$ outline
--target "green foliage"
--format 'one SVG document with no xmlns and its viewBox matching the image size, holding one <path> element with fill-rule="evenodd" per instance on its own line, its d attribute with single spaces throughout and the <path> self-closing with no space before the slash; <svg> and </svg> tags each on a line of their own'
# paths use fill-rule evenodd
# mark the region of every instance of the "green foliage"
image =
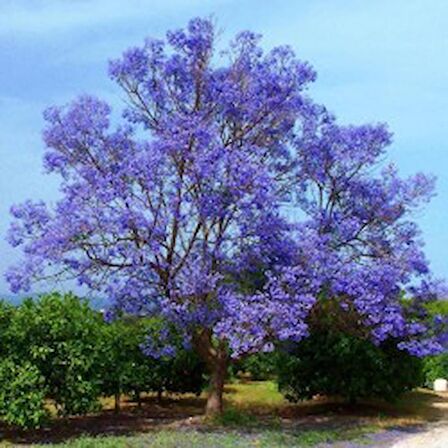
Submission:
<svg viewBox="0 0 448 448">
<path fill-rule="evenodd" d="M 39 426 L 47 414 L 44 404 L 46 399 L 50 399 L 55 405 L 59 415 L 80 415 L 100 409 L 99 397 L 114 395 L 118 411 L 121 394 L 140 396 L 141 392 L 163 391 L 181 393 L 189 392 L 200 394 L 205 384 L 204 365 L 194 353 L 183 349 L 180 339 L 172 342 L 178 348 L 176 357 L 159 360 L 145 356 L 140 347 L 149 334 L 156 335 L 164 323 L 160 321 L 124 317 L 107 324 L 99 312 L 92 309 L 87 301 L 78 298 L 71 294 L 62 295 L 54 293 L 43 296 L 37 300 L 27 299 L 18 308 L 0 301 L 0 355 L 2 360 L 0 378 L 0 413 L 6 421 L 24 427 Z"/>
<path fill-rule="evenodd" d="M 424 367 L 423 367 L 425 382 L 425 386 L 432 388 L 434 380 L 441 378 L 448 379 L 448 353 L 446 353 L 436 356 L 428 357 L 424 359 Z"/>
<path fill-rule="evenodd" d="M 213 417 L 213 423 L 218 424 L 224 426 L 240 426 L 247 427 L 255 424 L 257 421 L 256 417 L 253 415 L 235 408 L 229 408 L 224 410 L 222 414 L 217 415 Z"/>
<path fill-rule="evenodd" d="M 20 365 L 10 359 L 3 359 L 0 363 L 0 414 L 6 422 L 12 424 L 20 426 L 24 428 L 38 427 L 47 419 L 48 415 L 44 402 L 47 391 L 45 385 L 45 381 L 37 368 L 28 362 L 24 362 Z"/>
<path fill-rule="evenodd" d="M 422 384 L 422 369 L 420 360 L 396 348 L 392 342 L 379 347 L 363 338 L 329 330 L 325 331 L 320 330 L 313 333 L 299 344 L 288 351 L 282 350 L 279 355 L 278 362 L 278 374 L 279 388 L 288 400 L 295 401 L 309 399 L 318 394 L 342 397 L 352 402 L 362 398 L 375 397 L 393 401 L 404 392 L 412 389 Z"/>
<path fill-rule="evenodd" d="M 116 411 L 120 409 L 120 396 L 123 394 L 134 394 L 139 397 L 141 392 L 147 390 L 147 381 L 151 374 L 151 361 L 143 353 L 140 348 L 140 345 L 144 340 L 146 330 L 143 319 L 125 319 L 124 318 L 115 320 L 109 324 L 105 323 L 102 326 L 102 335 L 99 347 L 100 353 L 100 357 L 98 367 L 101 380 L 101 394 L 105 396 L 114 395 Z"/>
<path fill-rule="evenodd" d="M 10 356 L 18 360 L 26 360 L 36 367 L 44 379 L 48 397 L 54 401 L 60 415 L 74 415 L 87 413 L 98 408 L 98 379 L 96 365 L 98 358 L 98 346 L 102 321 L 101 316 L 89 307 L 88 303 L 70 294 L 62 295 L 54 293 L 43 296 L 37 300 L 27 299 L 17 309 L 11 322 L 10 331 L 12 343 Z"/>
<path fill-rule="evenodd" d="M 207 384 L 205 372 L 205 365 L 195 353 L 191 351 L 179 350 L 176 356 L 171 358 L 160 359 L 154 369 L 150 381 L 150 388 L 154 391 L 165 391 L 171 393 L 191 393 L 199 395 Z"/>
<path fill-rule="evenodd" d="M 200 393 L 205 385 L 205 367 L 195 353 L 183 349 L 180 340 L 172 340 L 177 349 L 176 356 L 158 359 L 151 358 L 143 353 L 140 347 L 148 336 L 156 337 L 163 323 L 156 319 L 138 319 L 129 317 L 116 320 L 109 324 L 105 324 L 101 344 L 101 359 L 100 368 L 102 380 L 101 389 L 103 395 L 114 395 L 116 399 L 116 410 L 119 411 L 119 398 L 122 393 L 134 395 L 138 398 L 141 392 Z"/>
<path fill-rule="evenodd" d="M 194 351 L 185 349 L 183 343 L 183 339 L 173 331 L 171 337 L 171 344 L 176 352 L 175 356 L 170 356 L 153 359 L 151 372 L 147 382 L 147 390 L 160 392 L 179 393 L 192 393 L 199 395 L 207 384 L 206 377 L 206 368 L 204 363 Z M 161 319 L 152 319 L 146 322 L 145 332 L 146 336 L 157 342 L 161 330 L 165 324 Z"/>
<path fill-rule="evenodd" d="M 232 367 L 234 374 L 238 375 L 249 376 L 251 380 L 259 381 L 271 379 L 276 375 L 276 357 L 275 353 L 258 353 L 237 361 Z"/>
<path fill-rule="evenodd" d="M 9 330 L 13 316 L 15 311 L 15 307 L 8 303 L 0 300 L 0 358 L 8 357 L 11 346 L 11 338 L 12 336 Z"/>
<path fill-rule="evenodd" d="M 440 378 L 448 378 L 448 355 L 445 354 L 437 356 L 429 357 L 425 359 L 424 364 L 425 384 L 430 387 L 435 379 Z"/>
<path fill-rule="evenodd" d="M 425 386 L 432 388 L 434 380 L 440 378 L 448 379 L 448 353 L 444 353 L 437 356 L 431 356 L 424 359 L 424 379 Z M 448 316 L 448 300 L 439 300 L 427 304 L 428 313 L 432 316 L 440 315 L 443 316 Z"/>
<path fill-rule="evenodd" d="M 201 359 L 197 356 L 195 352 L 188 350 L 181 350 L 179 347 L 177 356 L 168 361 L 164 368 L 166 372 L 171 372 L 171 375 L 165 376 L 166 380 L 165 388 L 168 392 L 181 393 L 192 393 L 199 395 L 207 384 L 205 371 L 206 371 L 205 365 Z"/>
<path fill-rule="evenodd" d="M 448 300 L 436 300 L 438 301 L 434 301 L 427 303 L 426 307 L 428 311 L 431 316 L 439 315 L 448 316 Z"/>
</svg>

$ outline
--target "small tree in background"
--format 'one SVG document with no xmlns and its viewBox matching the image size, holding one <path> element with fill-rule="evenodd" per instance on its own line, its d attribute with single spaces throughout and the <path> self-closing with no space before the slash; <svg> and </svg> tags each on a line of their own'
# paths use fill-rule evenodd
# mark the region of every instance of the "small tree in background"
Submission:
<svg viewBox="0 0 448 448">
<path fill-rule="evenodd" d="M 140 319 L 130 316 L 124 317 L 122 316 L 104 324 L 100 346 L 99 366 L 98 365 L 102 396 L 115 396 L 115 411 L 120 412 L 120 395 L 125 394 L 135 396 L 140 406 L 141 392 L 156 392 L 160 397 L 163 392 L 176 393 L 193 393 L 198 394 L 203 390 L 205 383 L 205 366 L 191 350 L 185 350 L 179 338 L 172 337 L 171 344 L 177 348 L 174 356 L 162 356 L 155 358 L 143 352 L 144 344 L 150 334 L 152 341 L 157 340 L 164 325 L 163 321 L 159 319 Z"/>
<path fill-rule="evenodd" d="M 140 345 L 144 340 L 145 337 L 144 328 L 138 320 L 117 319 L 111 323 L 103 325 L 99 349 L 101 353 L 99 359 L 99 374 L 101 385 L 101 393 L 105 396 L 114 396 L 116 414 L 120 411 L 120 402 L 122 394 L 135 393 L 139 395 L 141 391 L 145 390 L 144 386 L 148 377 L 150 377 L 152 368 L 155 368 L 141 350 Z"/>
<path fill-rule="evenodd" d="M 157 392 L 160 400 L 163 392 L 174 393 L 191 393 L 199 395 L 206 386 L 206 366 L 199 356 L 190 347 L 186 347 L 181 335 L 177 334 L 174 329 L 171 333 L 171 339 L 170 346 L 166 347 L 166 337 L 165 333 L 170 324 L 160 319 L 151 319 L 147 327 L 146 340 L 151 340 L 151 345 L 149 349 L 147 344 L 142 344 L 153 362 L 154 366 L 149 375 L 147 381 L 147 390 Z M 163 354 L 155 359 L 149 355 L 155 351 Z"/>
<path fill-rule="evenodd" d="M 7 332 L 9 336 L 9 356 L 19 367 L 24 362 L 31 364 L 44 380 L 46 397 L 52 399 L 61 415 L 83 414 L 98 408 L 99 382 L 97 367 L 99 354 L 98 350 L 101 334 L 102 319 L 100 315 L 89 307 L 88 303 L 70 294 L 61 295 L 53 293 L 41 297 L 37 300 L 27 299 L 15 310 Z"/>
</svg>

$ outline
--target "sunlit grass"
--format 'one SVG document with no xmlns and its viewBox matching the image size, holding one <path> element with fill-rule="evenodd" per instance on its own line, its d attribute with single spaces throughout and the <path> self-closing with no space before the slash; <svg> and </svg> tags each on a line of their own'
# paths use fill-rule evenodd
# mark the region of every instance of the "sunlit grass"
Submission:
<svg viewBox="0 0 448 448">
<path fill-rule="evenodd" d="M 276 383 L 272 381 L 261 381 L 257 382 L 242 382 L 226 385 L 224 398 L 227 403 L 241 409 L 250 409 L 259 412 L 272 412 L 287 404 L 287 402 L 278 390 Z"/>
</svg>

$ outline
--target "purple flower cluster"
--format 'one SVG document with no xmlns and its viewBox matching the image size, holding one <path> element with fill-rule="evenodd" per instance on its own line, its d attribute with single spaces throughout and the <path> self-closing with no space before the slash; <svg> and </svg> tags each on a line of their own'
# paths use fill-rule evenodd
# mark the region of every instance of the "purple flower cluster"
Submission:
<svg viewBox="0 0 448 448">
<path fill-rule="evenodd" d="M 394 167 L 379 168 L 379 163 L 392 139 L 385 125 L 339 126 L 333 116 L 306 95 L 307 86 L 316 79 L 314 70 L 285 45 L 264 53 L 259 44 L 260 36 L 247 32 L 240 33 L 224 53 L 215 56 L 215 29 L 209 20 L 193 19 L 184 30 L 169 31 L 165 40 L 147 40 L 143 46 L 130 49 L 110 64 L 109 73 L 128 97 L 120 127 L 112 127 L 111 108 L 96 97 L 82 96 L 65 107 L 52 107 L 46 111 L 44 168 L 61 176 L 61 198 L 54 207 L 28 201 L 12 208 L 13 220 L 8 241 L 24 250 L 26 260 L 6 273 L 13 291 L 30 288 L 31 281 L 52 276 L 72 276 L 85 285 L 109 295 L 113 308 L 136 315 L 162 315 L 190 344 L 207 334 L 211 343 L 226 344 L 234 357 L 261 350 L 271 350 L 276 340 L 299 340 L 307 335 L 309 313 L 322 297 L 339 302 L 342 309 L 354 309 L 374 340 L 397 339 L 399 347 L 419 355 L 441 351 L 441 323 L 428 324 L 422 304 L 437 297 L 417 225 L 410 219 L 412 212 L 433 195 L 434 178 L 420 174 L 403 180 Z M 163 331 L 157 344 L 149 340 L 145 350 L 166 355 L 171 349 L 162 350 Z M 262 271 L 261 281 L 245 288 L 245 279 Z"/>
</svg>

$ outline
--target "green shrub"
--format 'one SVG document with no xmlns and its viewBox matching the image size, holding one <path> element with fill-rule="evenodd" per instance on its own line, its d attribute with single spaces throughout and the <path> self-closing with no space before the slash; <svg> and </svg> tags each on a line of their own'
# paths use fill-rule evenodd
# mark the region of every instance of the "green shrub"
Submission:
<svg viewBox="0 0 448 448">
<path fill-rule="evenodd" d="M 16 310 L 12 305 L 0 299 L 0 359 L 8 357 L 12 349 L 12 335 L 10 331 L 10 327 Z"/>
<path fill-rule="evenodd" d="M 206 372 L 205 365 L 195 353 L 191 351 L 178 348 L 177 354 L 172 358 L 161 359 L 157 362 L 151 382 L 150 387 L 153 391 L 165 391 L 171 393 L 191 393 L 199 395 L 207 384 L 206 377 Z"/>
<path fill-rule="evenodd" d="M 432 388 L 434 380 L 438 378 L 443 378 L 448 379 L 448 353 L 444 353 L 439 355 L 425 358 L 423 362 L 424 378 L 425 378 L 424 382 L 426 387 Z M 428 313 L 433 317 L 437 315 L 448 317 L 448 300 L 438 300 L 427 304 Z"/>
<path fill-rule="evenodd" d="M 7 332 L 9 336 L 9 356 L 18 363 L 24 360 L 33 365 L 44 379 L 48 398 L 53 400 L 60 415 L 75 415 L 87 413 L 98 408 L 99 382 L 97 365 L 98 361 L 98 345 L 101 334 L 100 329 L 103 321 L 100 315 L 89 307 L 88 302 L 80 299 L 71 294 L 62 295 L 54 293 L 42 296 L 37 300 L 27 299 L 16 309 Z"/>
<path fill-rule="evenodd" d="M 276 353 L 257 353 L 236 362 L 232 367 L 233 374 L 247 376 L 252 380 L 259 381 L 272 379 L 276 374 Z"/>
<path fill-rule="evenodd" d="M 448 379 L 448 354 L 442 354 L 437 356 L 428 357 L 424 359 L 424 367 L 423 367 L 425 382 L 425 386 L 432 388 L 434 380 L 439 378 L 443 378 Z"/>
<path fill-rule="evenodd" d="M 168 356 L 155 359 L 150 357 L 146 358 L 153 364 L 146 385 L 148 391 L 175 393 L 191 393 L 199 395 L 208 382 L 206 380 L 206 369 L 204 363 L 195 352 L 184 348 L 182 338 L 177 335 L 174 331 L 171 336 L 171 344 L 175 349 L 175 355 L 171 357 Z M 146 329 L 146 337 L 150 337 L 157 342 L 160 332 L 166 323 L 159 319 L 153 319 L 148 322 Z"/>
<path fill-rule="evenodd" d="M 422 384 L 422 364 L 420 360 L 396 348 L 393 343 L 386 343 L 379 347 L 367 340 L 354 336 L 332 331 L 321 331 L 313 333 L 306 339 L 294 346 L 280 352 L 278 360 L 278 378 L 280 391 L 290 400 L 295 401 L 309 399 L 318 394 L 333 396 L 339 396 L 353 402 L 359 399 L 375 397 L 393 401 L 404 392 L 412 389 Z"/>
<path fill-rule="evenodd" d="M 5 422 L 25 428 L 32 428 L 40 426 L 48 417 L 48 412 L 45 407 L 45 399 L 47 391 L 45 385 L 45 381 L 37 368 L 28 362 L 24 362 L 20 365 L 9 359 L 5 359 L 0 362 L 0 414 Z"/>
<path fill-rule="evenodd" d="M 140 401 L 140 393 L 146 390 L 146 385 L 151 375 L 152 367 L 151 361 L 143 353 L 140 348 L 140 345 L 143 341 L 146 333 L 144 321 L 140 319 L 129 319 L 121 318 L 109 323 L 104 323 L 102 327 L 102 334 L 100 346 L 100 358 L 98 367 L 100 375 L 101 394 L 105 396 L 114 396 L 115 400 L 115 410 L 117 413 L 120 409 L 121 394 L 135 394 Z"/>
<path fill-rule="evenodd" d="M 140 403 L 140 393 L 145 392 L 195 393 L 199 394 L 205 385 L 204 365 L 194 353 L 183 348 L 180 340 L 173 339 L 173 343 L 177 348 L 176 356 L 156 359 L 144 354 L 141 348 L 149 334 L 156 338 L 163 323 L 157 319 L 140 319 L 129 317 L 122 317 L 108 324 L 104 324 L 102 333 L 100 362 L 99 369 L 101 373 L 101 391 L 102 395 L 115 397 L 115 409 L 117 413 L 120 408 L 120 398 L 122 394 L 134 395 Z"/>
</svg>

